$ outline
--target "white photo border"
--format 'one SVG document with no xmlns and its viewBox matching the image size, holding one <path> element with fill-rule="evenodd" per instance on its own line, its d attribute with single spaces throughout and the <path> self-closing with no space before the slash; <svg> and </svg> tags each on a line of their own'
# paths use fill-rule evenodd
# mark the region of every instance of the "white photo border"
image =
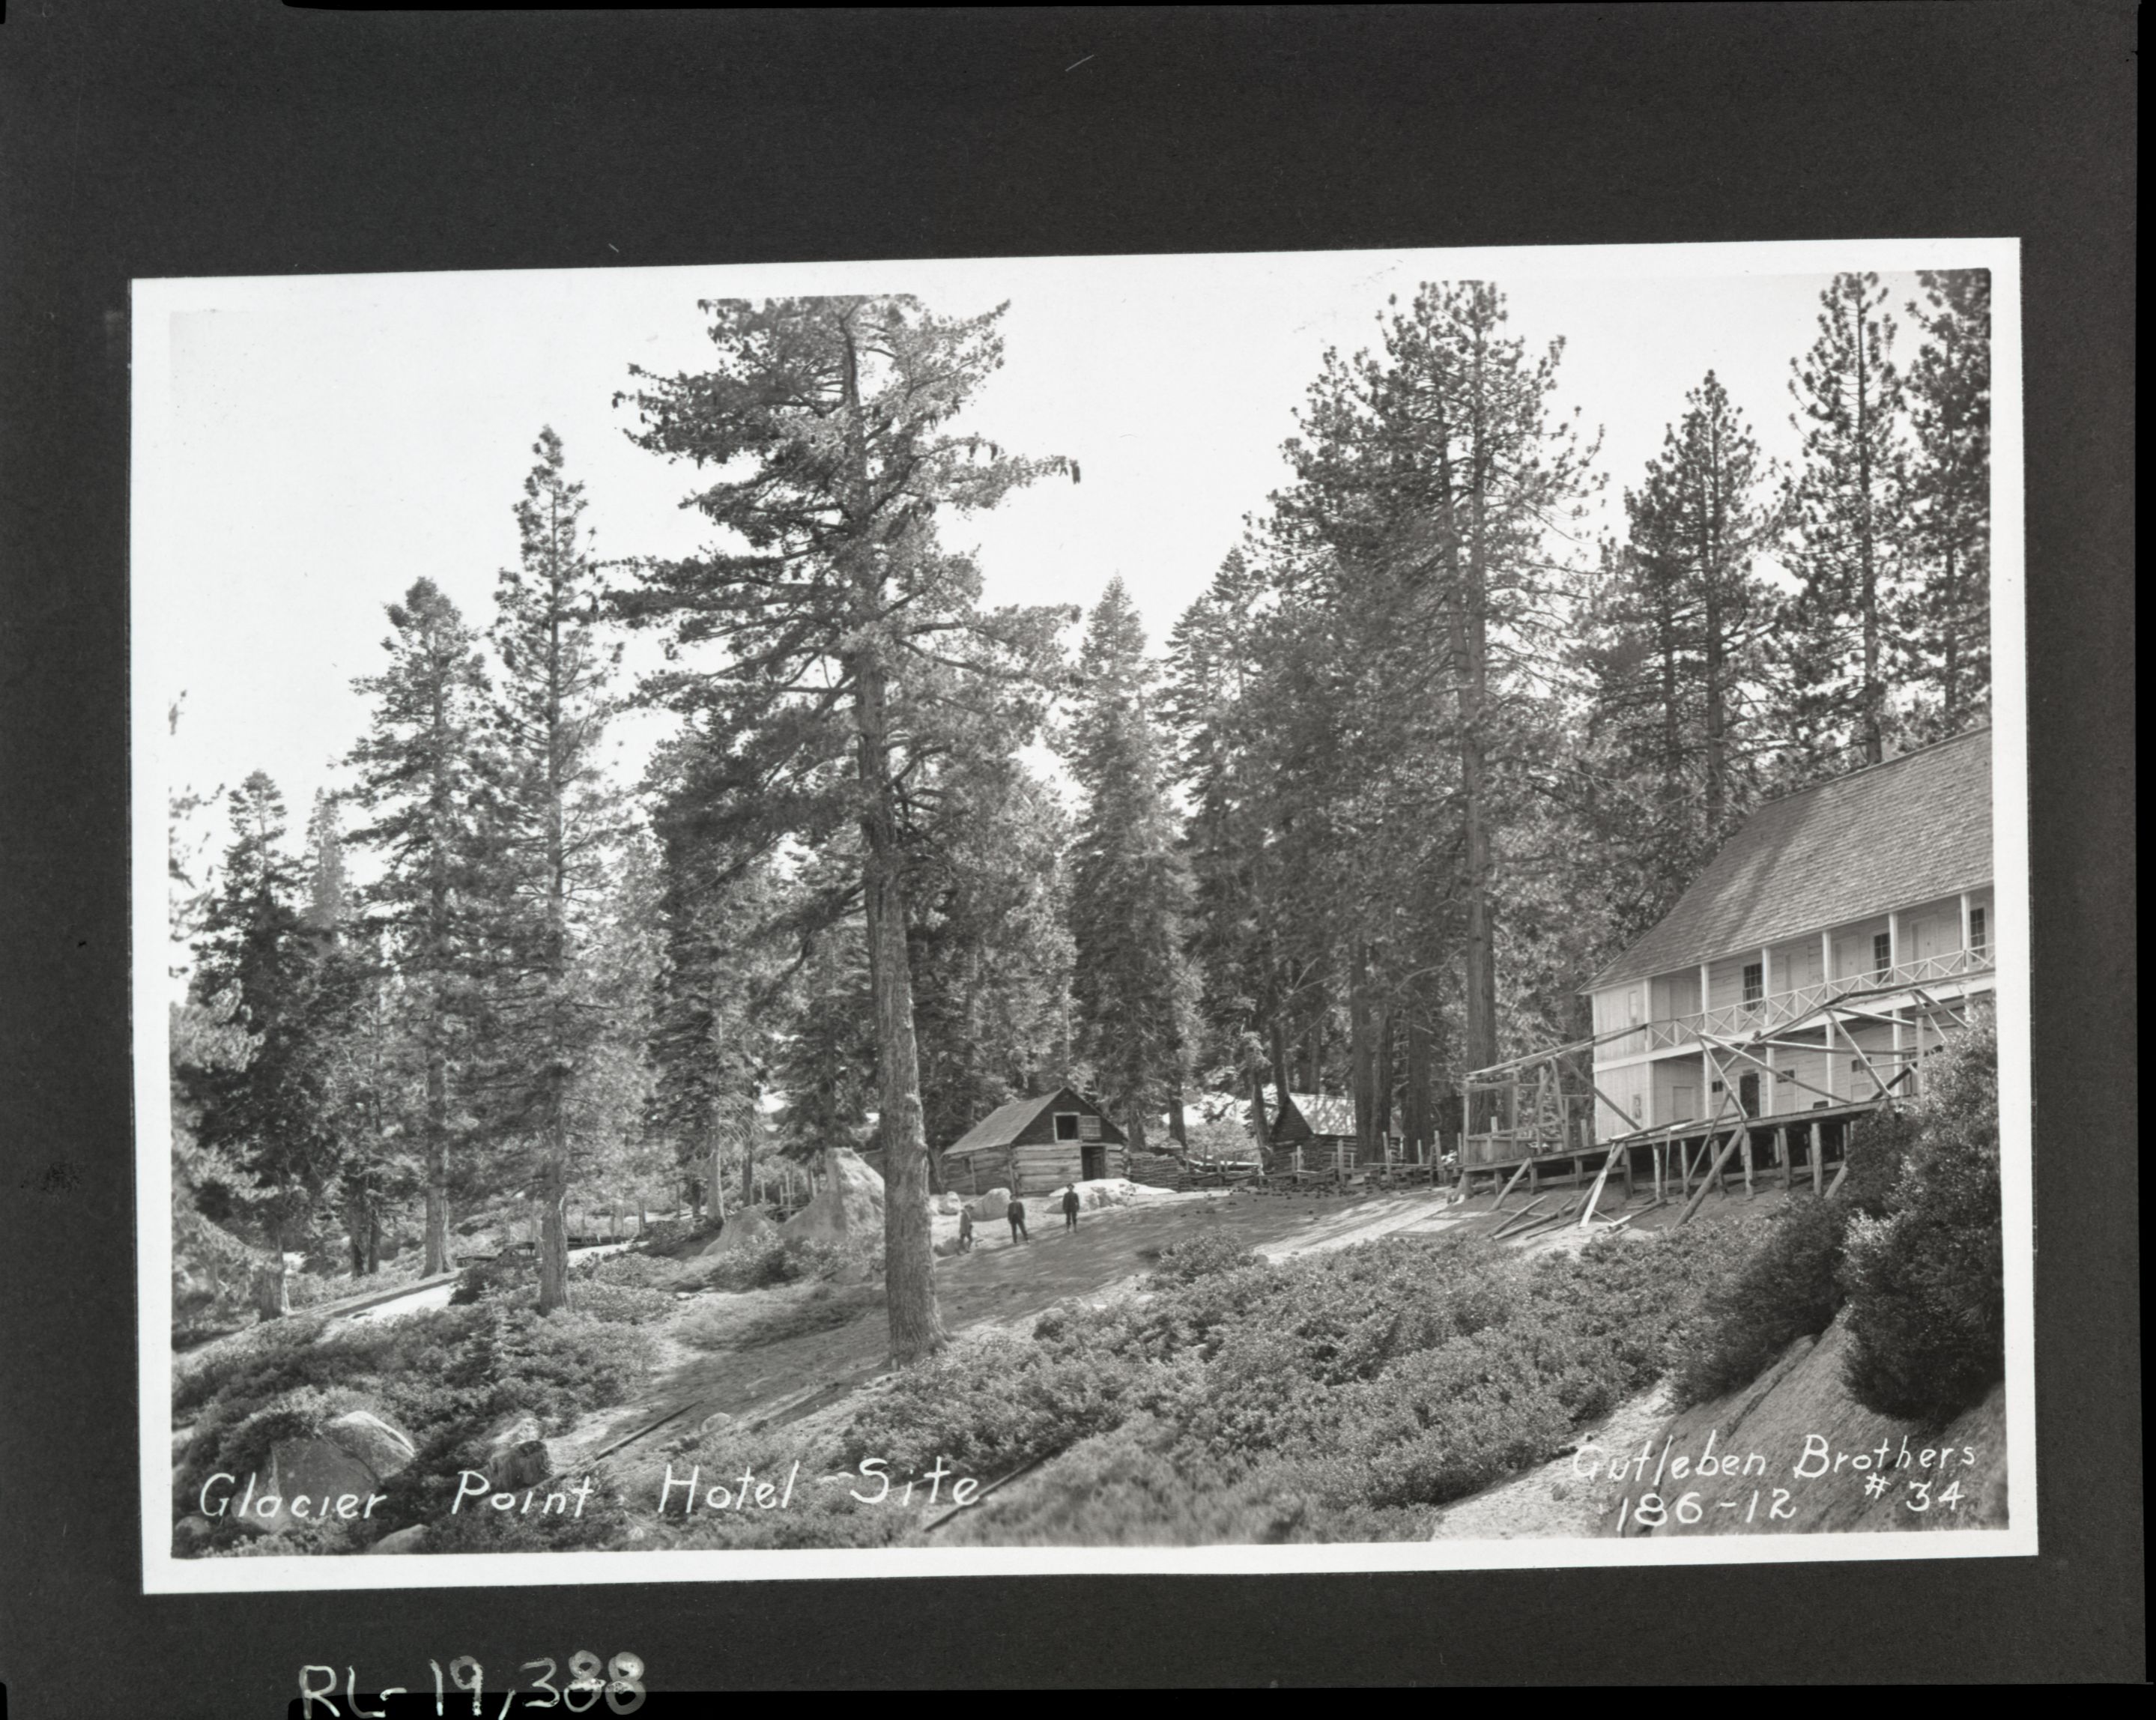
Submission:
<svg viewBox="0 0 2156 1720">
<path fill-rule="evenodd" d="M 1613 280 L 1983 267 L 1992 271 L 1993 762 L 2010 1523 L 2003 1529 L 1640 1538 L 1552 1538 L 1270 1546 L 637 1551 L 182 1559 L 171 1548 L 172 1258 L 165 834 L 170 761 L 164 698 L 173 680 L 143 594 L 157 572 L 162 468 L 174 436 L 169 329 L 176 314 L 261 300 L 339 276 L 141 280 L 134 283 L 131 498 L 131 851 L 140 1443 L 144 1593 L 155 1594 L 1009 1575 L 1260 1574 L 1744 1564 L 2035 1556 L 2038 1553 L 2033 1292 L 2035 1244 L 2021 310 L 2017 239 L 1787 241 L 1656 245 L 1455 248 L 1326 254 L 1413 262 L 1419 279 Z M 1017 273 L 1061 263 L 1160 262 L 1146 253 L 1129 258 L 1002 258 L 725 265 L 727 290 L 743 296 L 902 290 L 927 294 L 999 270 Z M 1306 252 L 1192 254 L 1181 260 L 1250 269 Z M 716 270 L 683 268 L 669 271 L 706 286 Z"/>
</svg>

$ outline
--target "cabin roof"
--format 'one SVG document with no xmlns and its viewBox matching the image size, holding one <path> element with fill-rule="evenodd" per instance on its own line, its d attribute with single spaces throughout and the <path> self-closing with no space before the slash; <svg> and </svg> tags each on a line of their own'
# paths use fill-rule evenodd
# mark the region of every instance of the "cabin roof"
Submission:
<svg viewBox="0 0 2156 1720">
<path fill-rule="evenodd" d="M 1589 992 L 1687 968 L 1860 918 L 1906 908 L 1993 881 L 1991 732 L 1985 727 L 1765 803 L 1731 836 L 1666 916 L 1589 983 Z"/>
<path fill-rule="evenodd" d="M 1353 1098 L 1332 1093 L 1317 1094 L 1289 1091 L 1285 1107 L 1280 1105 L 1275 1088 L 1266 1087 L 1267 1101 L 1275 1110 L 1272 1132 L 1275 1139 L 1293 1138 L 1293 1126 L 1289 1118 L 1299 1122 L 1310 1135 L 1318 1137 L 1352 1137 L 1358 1133 Z"/>
<path fill-rule="evenodd" d="M 1005 1102 L 974 1124 L 952 1146 L 945 1149 L 945 1156 L 1012 1146 L 1043 1112 L 1056 1106 L 1068 1098 L 1090 1114 L 1101 1115 L 1097 1106 L 1067 1086 L 1043 1095 L 1026 1096 Z M 1107 1144 L 1122 1144 L 1122 1136 L 1117 1132 Z M 1103 1116 L 1104 1132 L 1113 1127 Z"/>
</svg>

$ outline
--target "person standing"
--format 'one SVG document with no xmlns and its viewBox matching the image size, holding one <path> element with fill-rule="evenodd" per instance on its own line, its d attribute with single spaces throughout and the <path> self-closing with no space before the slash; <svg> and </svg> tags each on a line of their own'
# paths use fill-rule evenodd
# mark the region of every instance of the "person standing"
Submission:
<svg viewBox="0 0 2156 1720">
<path fill-rule="evenodd" d="M 1075 1231 L 1081 1203 L 1073 1183 L 1067 1185 L 1063 1195 L 1062 1206 L 1066 1230 Z"/>
<path fill-rule="evenodd" d="M 1007 1208 L 1006 1216 L 1010 1226 L 1013 1245 L 1029 1239 L 1027 1233 L 1025 1208 L 1014 1191 Z"/>
<path fill-rule="evenodd" d="M 973 1244 L 973 1219 L 969 1207 L 962 1206 L 960 1209 L 960 1222 L 958 1229 L 958 1249 L 960 1253 L 970 1252 Z"/>
</svg>

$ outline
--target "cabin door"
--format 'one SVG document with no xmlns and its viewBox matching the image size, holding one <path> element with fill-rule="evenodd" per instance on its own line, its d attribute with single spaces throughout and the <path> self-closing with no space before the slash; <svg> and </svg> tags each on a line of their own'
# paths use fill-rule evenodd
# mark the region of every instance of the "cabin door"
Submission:
<svg viewBox="0 0 2156 1720">
<path fill-rule="evenodd" d="M 1081 1179 L 1091 1181 L 1104 1178 L 1106 1175 L 1106 1150 L 1104 1143 L 1085 1143 L 1081 1148 Z"/>
<path fill-rule="evenodd" d="M 1760 1080 L 1757 1072 L 1748 1072 L 1739 1078 L 1739 1100 L 1743 1114 L 1748 1117 L 1759 1117 Z"/>
</svg>

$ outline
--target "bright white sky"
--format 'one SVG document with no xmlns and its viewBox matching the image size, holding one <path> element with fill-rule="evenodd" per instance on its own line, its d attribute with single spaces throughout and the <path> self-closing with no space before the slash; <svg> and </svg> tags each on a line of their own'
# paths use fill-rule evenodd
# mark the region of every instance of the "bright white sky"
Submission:
<svg viewBox="0 0 2156 1720">
<path fill-rule="evenodd" d="M 1898 307 L 1916 292 L 1912 269 L 1953 260 L 1946 244 L 1877 244 L 1040 259 L 146 282 L 136 285 L 136 696 L 159 711 L 184 692 L 184 716 L 161 762 L 167 782 L 211 791 L 261 767 L 282 787 L 296 828 L 366 721 L 351 681 L 382 662 L 383 606 L 426 575 L 484 627 L 495 571 L 516 553 L 512 513 L 538 428 L 551 423 L 588 490 L 600 554 L 686 553 L 702 542 L 699 516 L 680 508 L 691 475 L 629 444 L 633 413 L 611 403 L 632 362 L 664 372 L 701 367 L 710 355 L 698 299 L 837 290 L 910 290 L 941 311 L 969 314 L 1007 300 L 1005 366 L 981 394 L 973 422 L 1008 448 L 1075 457 L 1084 482 L 1047 481 L 988 517 L 947 522 L 947 542 L 978 547 L 991 600 L 1092 603 L 1111 576 L 1123 576 L 1158 645 L 1286 472 L 1278 450 L 1326 347 L 1369 345 L 1388 297 L 1432 279 L 1495 278 L 1509 293 L 1513 329 L 1537 346 L 1564 336 L 1558 402 L 1603 437 L 1605 528 L 1702 375 L 1717 370 L 1770 454 L 1794 459 L 1788 366 L 1812 341 L 1819 292 L 1835 267 L 1881 269 Z M 633 776 L 652 734 L 649 718 L 623 727 L 624 770 Z"/>
</svg>

